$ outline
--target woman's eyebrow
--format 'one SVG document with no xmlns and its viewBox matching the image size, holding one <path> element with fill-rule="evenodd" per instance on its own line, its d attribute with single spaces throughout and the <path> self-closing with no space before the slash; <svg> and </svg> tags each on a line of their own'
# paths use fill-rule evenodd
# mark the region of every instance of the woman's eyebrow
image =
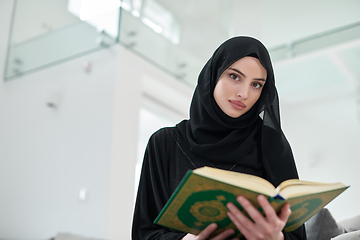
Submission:
<svg viewBox="0 0 360 240">
<path fill-rule="evenodd" d="M 246 77 L 246 75 L 239 70 L 238 70 L 234 68 L 229 68 L 229 69 L 237 72 L 244 77 Z M 265 83 L 266 80 L 262 78 L 254 78 L 254 80 L 264 81 Z"/>
</svg>

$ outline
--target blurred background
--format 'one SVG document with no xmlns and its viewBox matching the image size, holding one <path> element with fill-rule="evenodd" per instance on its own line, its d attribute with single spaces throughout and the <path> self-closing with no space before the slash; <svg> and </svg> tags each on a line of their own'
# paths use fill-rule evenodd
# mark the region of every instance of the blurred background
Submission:
<svg viewBox="0 0 360 240">
<path fill-rule="evenodd" d="M 360 0 L 333 1 L 227 0 L 101 0 L 0 0 L 0 126 L 0 239 L 50 239 L 62 231 L 102 239 L 130 239 L 130 233 L 134 200 L 144 149 L 150 135 L 160 127 L 173 125 L 188 117 L 188 109 L 199 72 L 218 45 L 232 36 L 245 35 L 257 38 L 269 49 L 275 70 L 276 83 L 279 93 L 283 129 L 293 149 L 300 177 L 305 180 L 325 182 L 342 182 L 352 187 L 327 206 L 337 220 L 342 220 L 359 214 L 360 190 L 359 172 L 360 164 Z"/>
</svg>

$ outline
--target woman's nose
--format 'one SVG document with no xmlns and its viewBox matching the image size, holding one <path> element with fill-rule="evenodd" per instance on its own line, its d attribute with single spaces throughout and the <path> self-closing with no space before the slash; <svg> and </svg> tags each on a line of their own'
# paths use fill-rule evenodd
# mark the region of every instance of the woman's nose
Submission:
<svg viewBox="0 0 360 240">
<path fill-rule="evenodd" d="M 239 88 L 236 95 L 238 95 L 236 96 L 242 99 L 245 100 L 248 98 L 249 93 L 249 89 L 250 88 L 243 86 Z"/>
</svg>

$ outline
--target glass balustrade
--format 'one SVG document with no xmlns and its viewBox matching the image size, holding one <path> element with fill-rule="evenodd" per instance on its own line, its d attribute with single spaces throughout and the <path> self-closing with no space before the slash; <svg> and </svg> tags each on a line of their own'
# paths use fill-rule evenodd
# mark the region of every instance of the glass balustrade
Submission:
<svg viewBox="0 0 360 240">
<path fill-rule="evenodd" d="M 207 15 L 213 15 L 213 22 L 209 22 L 206 18 L 196 15 L 203 6 L 204 1 L 184 4 L 177 1 L 135 0 L 105 0 L 101 1 L 89 0 L 16 0 L 12 24 L 5 75 L 5 79 L 12 79 L 27 73 L 45 68 L 81 55 L 120 43 L 186 84 L 194 86 L 200 70 L 214 49 L 225 39 L 229 37 L 227 10 L 229 9 L 228 0 L 207 2 Z M 189 16 L 176 17 L 181 12 L 188 12 Z M 219 40 L 211 44 L 205 40 L 211 38 Z M 204 37 L 201 42 L 193 41 L 196 36 L 199 40 L 199 36 Z M 196 25 L 192 24 L 192 20 L 197 21 Z M 107 10 L 103 5 L 109 6 Z M 187 19 L 186 24 L 183 19 Z M 204 27 L 199 29 L 199 25 Z"/>
<path fill-rule="evenodd" d="M 229 14 L 233 2 L 229 0 L 193 1 L 158 0 L 52 0 L 16 0 L 12 24 L 5 75 L 5 79 L 12 79 L 35 70 L 39 70 L 60 62 L 119 43 L 190 86 L 195 86 L 198 75 L 204 64 L 211 55 L 214 49 L 226 39 L 234 35 L 233 20 Z M 340 43 L 360 38 L 360 22 L 347 26 L 270 48 L 271 58 L 275 61 L 295 56 Z M 203 10 L 206 2 L 206 11 Z"/>
<path fill-rule="evenodd" d="M 57 63 L 68 60 L 68 59 L 113 45 L 118 41 L 119 17 L 119 5 L 114 4 L 106 6 L 109 8 L 94 12 L 93 9 L 99 6 L 80 6 L 81 1 L 63 0 L 48 1 L 46 0 L 16 0 L 14 10 L 8 52 L 7 62 L 5 74 L 5 79 L 11 79 L 29 72 L 42 69 Z"/>
<path fill-rule="evenodd" d="M 190 85 L 194 85 L 200 70 L 206 60 L 201 59 L 182 47 L 173 43 L 172 41 L 157 33 L 150 27 L 143 23 L 142 18 L 134 17 L 130 12 L 124 11 L 121 12 L 120 33 L 120 43 L 139 54 L 159 67 L 173 75 L 178 79 Z"/>
<path fill-rule="evenodd" d="M 353 40 L 360 39 L 360 21 L 352 24 L 342 27 L 327 31 L 291 42 L 269 49 L 271 56 L 273 61 L 290 58 L 303 54 L 333 46 L 339 44 L 345 43 Z"/>
</svg>

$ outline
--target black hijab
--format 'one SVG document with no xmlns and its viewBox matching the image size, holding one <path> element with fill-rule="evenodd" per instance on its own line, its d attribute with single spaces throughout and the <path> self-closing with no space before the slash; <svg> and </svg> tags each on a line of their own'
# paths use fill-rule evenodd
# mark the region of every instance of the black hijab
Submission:
<svg viewBox="0 0 360 240">
<path fill-rule="evenodd" d="M 277 185 L 286 179 L 298 177 L 291 149 L 281 129 L 280 121 L 278 96 L 276 90 L 273 70 L 269 54 L 264 45 L 259 41 L 250 37 L 235 37 L 226 41 L 221 45 L 217 49 L 201 71 L 193 97 L 190 109 L 190 117 L 189 121 L 184 121 L 178 124 L 177 127 L 193 153 L 203 158 L 212 161 L 238 164 L 251 150 L 260 145 L 263 164 L 269 179 L 275 185 Z M 248 112 L 237 118 L 230 117 L 223 112 L 216 103 L 213 94 L 217 81 L 223 72 L 231 65 L 238 60 L 247 56 L 257 57 L 267 72 L 267 79 L 259 99 Z M 263 112 L 263 118 L 258 117 L 261 112 Z"/>
</svg>

